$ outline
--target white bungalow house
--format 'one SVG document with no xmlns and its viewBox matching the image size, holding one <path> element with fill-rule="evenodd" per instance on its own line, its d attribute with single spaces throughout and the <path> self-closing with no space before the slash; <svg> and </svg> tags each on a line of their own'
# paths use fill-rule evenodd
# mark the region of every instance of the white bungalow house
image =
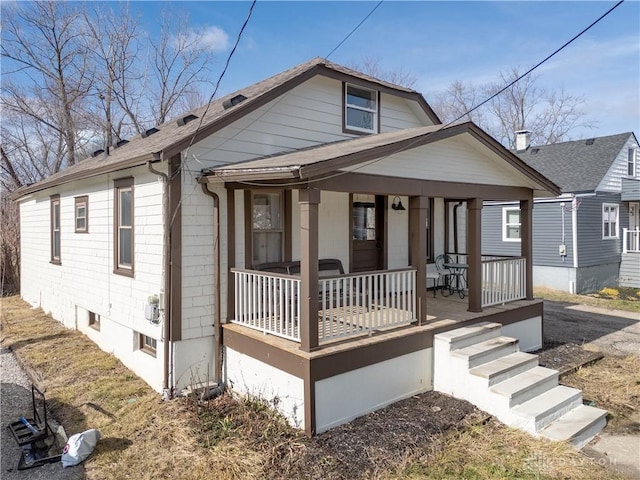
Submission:
<svg viewBox="0 0 640 480">
<path fill-rule="evenodd" d="M 487 408 L 493 403 L 502 405 L 496 416 L 513 425 L 516 405 L 532 405 L 538 394 L 561 397 L 554 408 L 544 407 L 546 423 L 534 421 L 533 433 L 546 427 L 550 438 L 559 419 L 582 412 L 579 394 L 559 395 L 556 374 L 537 366 L 536 357 L 519 351 L 541 347 L 543 304 L 532 296 L 532 198 L 559 195 L 559 188 L 470 122 L 443 126 L 421 94 L 316 58 L 214 102 L 117 145 L 39 183 L 19 189 L 15 194 L 21 210 L 22 297 L 69 327 L 79 329 L 168 397 L 195 382 L 219 381 L 236 391 L 263 397 L 311 436 L 410 395 L 436 389 L 467 398 L 459 385 L 467 376 Z M 455 258 L 467 270 L 465 299 L 428 291 L 427 275 L 435 258 L 446 251 L 456 203 L 466 201 L 466 256 Z M 517 201 L 521 211 L 521 240 L 519 255 L 483 257 L 480 246 L 483 201 Z M 603 426 L 603 411 L 586 407 L 595 413 L 568 437 L 585 439 Z"/>
</svg>

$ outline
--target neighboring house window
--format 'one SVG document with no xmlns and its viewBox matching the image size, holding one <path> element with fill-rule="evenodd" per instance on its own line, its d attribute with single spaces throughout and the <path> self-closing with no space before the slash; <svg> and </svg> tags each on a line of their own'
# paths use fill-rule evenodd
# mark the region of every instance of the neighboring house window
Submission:
<svg viewBox="0 0 640 480">
<path fill-rule="evenodd" d="M 516 207 L 505 207 L 503 210 L 503 217 L 502 240 L 506 242 L 519 242 L 521 239 L 521 228 L 520 209 Z"/>
<path fill-rule="evenodd" d="M 354 85 L 345 84 L 344 91 L 344 130 L 361 133 L 377 133 L 379 120 L 379 92 Z"/>
<path fill-rule="evenodd" d="M 58 194 L 50 198 L 50 220 L 51 252 L 50 262 L 56 264 L 61 264 L 61 226 L 60 203 L 60 198 Z"/>
<path fill-rule="evenodd" d="M 257 265 L 262 263 L 279 262 L 283 260 L 284 223 L 283 202 L 283 196 L 282 192 L 254 192 L 252 199 L 252 245 L 253 249 L 252 256 L 253 264 Z"/>
<path fill-rule="evenodd" d="M 115 189 L 114 208 L 114 255 L 115 273 L 132 276 L 134 272 L 134 196 L 133 183 L 134 181 L 132 177 L 116 180 L 114 184 Z"/>
<path fill-rule="evenodd" d="M 157 352 L 157 341 L 153 338 L 144 334 L 140 333 L 139 336 L 139 349 L 144 352 L 150 355 L 155 357 Z"/>
<path fill-rule="evenodd" d="M 618 227 L 619 209 L 617 204 L 603 204 L 603 238 L 618 238 Z"/>
<path fill-rule="evenodd" d="M 100 329 L 100 315 L 93 312 L 89 311 L 89 318 L 88 322 L 89 326 L 99 331 Z"/>
<path fill-rule="evenodd" d="M 628 173 L 626 173 L 630 176 L 635 176 L 637 171 L 637 148 L 629 148 L 628 151 Z"/>
<path fill-rule="evenodd" d="M 83 196 L 81 197 L 75 197 L 75 233 L 88 233 L 88 196 Z"/>
</svg>

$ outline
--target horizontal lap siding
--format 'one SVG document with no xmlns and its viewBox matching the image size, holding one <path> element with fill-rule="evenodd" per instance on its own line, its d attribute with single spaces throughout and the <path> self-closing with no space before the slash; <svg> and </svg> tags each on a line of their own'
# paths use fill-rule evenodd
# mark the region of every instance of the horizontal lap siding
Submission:
<svg viewBox="0 0 640 480">
<path fill-rule="evenodd" d="M 585 267 L 603 264 L 619 262 L 622 249 L 622 229 L 628 225 L 628 211 L 621 202 L 619 194 L 599 194 L 595 196 L 580 198 L 580 204 L 578 210 L 578 237 L 579 267 Z M 618 238 L 608 239 L 603 239 L 603 219 L 602 210 L 604 202 L 619 205 L 619 233 Z"/>
<path fill-rule="evenodd" d="M 87 330 L 88 310 L 101 315 L 103 326 L 100 332 L 92 331 L 91 337 L 105 350 L 114 352 L 123 362 L 132 368 L 155 388 L 160 389 L 160 357 L 141 360 L 140 355 L 146 355 L 136 350 L 135 332 L 141 332 L 156 339 L 161 350 L 161 327 L 148 322 L 144 316 L 144 307 L 150 295 L 159 294 L 162 287 L 162 181 L 142 167 L 83 181 L 82 186 L 74 183 L 39 193 L 35 198 L 21 202 L 22 289 L 21 294 L 26 301 L 42 308 L 67 326 Z M 135 278 L 113 274 L 113 179 L 134 176 L 134 228 Z M 50 256 L 50 194 L 59 194 L 61 205 L 61 265 L 49 264 Z M 88 233 L 75 233 L 75 196 L 88 196 Z M 110 322 L 115 326 L 112 330 L 104 325 Z M 119 332 L 110 336 L 110 330 Z"/>
</svg>

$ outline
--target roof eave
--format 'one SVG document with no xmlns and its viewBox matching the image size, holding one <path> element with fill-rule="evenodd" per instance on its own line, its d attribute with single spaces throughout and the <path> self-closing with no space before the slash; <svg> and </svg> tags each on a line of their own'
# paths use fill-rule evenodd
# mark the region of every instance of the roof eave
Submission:
<svg viewBox="0 0 640 480">
<path fill-rule="evenodd" d="M 201 182 L 206 183 L 214 183 L 221 180 L 225 182 L 259 181 L 262 180 L 287 180 L 299 178 L 300 166 L 286 166 L 288 167 L 266 168 L 238 169 L 229 169 L 213 171 L 208 173 L 204 173 L 201 178 Z"/>
</svg>

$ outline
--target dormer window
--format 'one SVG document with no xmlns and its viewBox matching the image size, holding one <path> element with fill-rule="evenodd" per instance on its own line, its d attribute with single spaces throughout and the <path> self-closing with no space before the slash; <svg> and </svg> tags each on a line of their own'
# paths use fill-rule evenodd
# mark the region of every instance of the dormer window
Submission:
<svg viewBox="0 0 640 480">
<path fill-rule="evenodd" d="M 344 93 L 344 128 L 345 132 L 356 133 L 378 133 L 379 121 L 379 92 L 358 86 L 345 84 Z"/>
</svg>

